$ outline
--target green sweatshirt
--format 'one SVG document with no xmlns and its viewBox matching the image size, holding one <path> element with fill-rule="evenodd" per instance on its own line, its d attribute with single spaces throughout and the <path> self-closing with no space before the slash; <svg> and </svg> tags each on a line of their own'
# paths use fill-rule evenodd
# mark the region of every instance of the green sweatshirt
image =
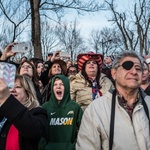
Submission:
<svg viewBox="0 0 150 150">
<path fill-rule="evenodd" d="M 40 148 L 40 150 L 75 150 L 75 147 L 77 135 L 81 121 L 82 115 L 83 113 L 81 107 L 75 102 L 71 100 L 70 93 L 70 84 L 68 78 L 63 75 L 55 75 L 57 76 L 53 77 L 51 85 L 51 92 L 52 90 L 51 96 L 49 101 L 44 104 L 43 103 L 43 108 L 45 108 L 47 110 L 49 122 L 48 127 L 48 132 L 47 137 L 44 137 L 47 139 L 44 148 Z M 63 81 L 64 85 L 64 89 L 65 89 L 63 98 L 59 104 L 58 103 L 55 97 L 54 93 L 52 89 L 53 89 L 54 82 L 56 78 L 60 78 Z M 44 142 L 42 140 L 40 147 L 44 147 L 42 146 Z"/>
</svg>

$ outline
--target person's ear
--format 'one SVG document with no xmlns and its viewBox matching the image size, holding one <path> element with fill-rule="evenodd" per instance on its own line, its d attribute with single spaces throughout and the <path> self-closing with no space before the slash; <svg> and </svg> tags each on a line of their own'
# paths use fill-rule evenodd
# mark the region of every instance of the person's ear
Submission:
<svg viewBox="0 0 150 150">
<path fill-rule="evenodd" d="M 113 79 L 116 80 L 116 74 L 117 70 L 115 69 L 111 69 L 111 74 Z"/>
</svg>

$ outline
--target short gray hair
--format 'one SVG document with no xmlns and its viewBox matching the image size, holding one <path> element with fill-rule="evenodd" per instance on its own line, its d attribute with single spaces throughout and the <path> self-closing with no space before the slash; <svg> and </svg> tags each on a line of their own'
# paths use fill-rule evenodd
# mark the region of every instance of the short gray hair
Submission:
<svg viewBox="0 0 150 150">
<path fill-rule="evenodd" d="M 144 69 L 143 68 L 144 64 L 144 60 L 140 55 L 139 57 L 139 53 L 138 55 L 135 51 L 130 50 L 127 50 L 123 51 L 116 56 L 114 62 L 113 60 L 112 69 L 117 69 L 119 66 L 120 61 L 124 58 L 127 57 L 133 57 L 138 59 L 141 65 L 142 71 L 142 73 Z"/>
</svg>

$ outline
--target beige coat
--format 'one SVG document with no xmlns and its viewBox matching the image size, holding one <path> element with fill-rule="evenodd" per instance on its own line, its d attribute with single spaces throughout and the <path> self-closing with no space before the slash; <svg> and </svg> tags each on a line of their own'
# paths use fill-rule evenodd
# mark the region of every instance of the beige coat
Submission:
<svg viewBox="0 0 150 150">
<path fill-rule="evenodd" d="M 111 106 L 112 94 L 108 92 L 104 96 L 100 97 L 92 102 L 87 108 L 84 112 L 79 131 L 77 140 L 76 149 L 77 150 L 108 150 L 109 148 L 109 130 L 110 126 Z M 112 150 L 150 150 L 150 141 L 149 122 L 142 104 L 140 99 L 139 101 L 135 107 L 133 112 L 132 119 L 132 121 L 130 117 L 123 107 L 120 106 L 118 102 L 118 97 L 116 97 L 115 123 L 114 124 L 114 135 L 113 146 Z M 143 96 L 147 104 L 150 113 L 150 96 Z"/>
<path fill-rule="evenodd" d="M 70 90 L 71 98 L 77 102 L 81 107 L 83 110 L 91 103 L 92 99 L 92 88 L 87 86 L 89 85 L 89 83 L 85 81 L 84 77 L 82 75 L 80 71 L 78 74 L 76 74 L 75 78 L 70 80 Z M 100 85 L 103 87 L 99 90 L 102 92 L 102 95 L 107 92 L 110 88 L 113 88 L 113 84 L 102 72 L 100 80 Z"/>
</svg>

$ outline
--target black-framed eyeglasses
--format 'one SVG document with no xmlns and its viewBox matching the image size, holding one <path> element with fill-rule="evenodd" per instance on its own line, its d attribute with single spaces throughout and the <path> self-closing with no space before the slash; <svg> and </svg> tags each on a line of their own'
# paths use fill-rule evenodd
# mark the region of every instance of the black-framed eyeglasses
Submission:
<svg viewBox="0 0 150 150">
<path fill-rule="evenodd" d="M 69 70 L 69 74 L 74 74 L 78 72 L 75 70 Z"/>
<path fill-rule="evenodd" d="M 134 66 L 134 62 L 130 61 L 125 61 L 123 64 L 118 66 L 118 67 L 122 66 L 125 70 L 129 70 Z M 138 69 L 142 70 L 141 67 Z"/>
</svg>

